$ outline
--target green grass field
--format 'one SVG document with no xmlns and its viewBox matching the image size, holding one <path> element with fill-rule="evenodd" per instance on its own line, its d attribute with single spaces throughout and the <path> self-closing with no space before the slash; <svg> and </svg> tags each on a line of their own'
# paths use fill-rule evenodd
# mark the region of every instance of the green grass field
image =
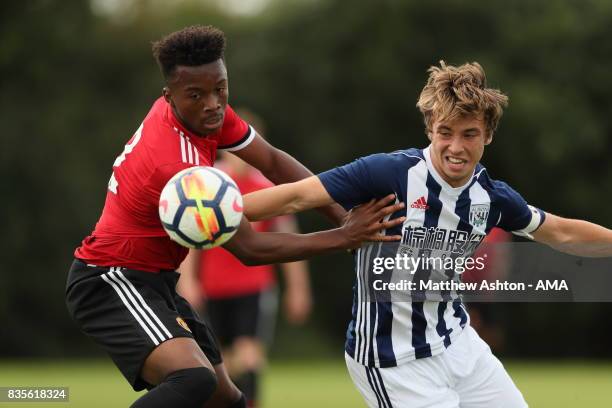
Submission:
<svg viewBox="0 0 612 408">
<path fill-rule="evenodd" d="M 70 386 L 70 403 L 0 403 L 0 407 L 36 408 L 68 406 L 72 407 L 93 408 L 127 407 L 137 397 L 110 362 L 96 360 L 92 361 L 50 362 L 45 363 L 9 361 L 0 362 L 0 386 Z M 529 403 L 531 407 L 611 407 L 612 393 L 612 363 L 599 364 L 576 362 L 563 363 L 549 362 L 506 362 L 506 366 Z M 313 408 L 352 408 L 365 406 L 350 380 L 341 360 L 330 362 L 319 361 L 299 362 L 273 362 L 269 368 L 263 384 L 264 408 Z"/>
</svg>

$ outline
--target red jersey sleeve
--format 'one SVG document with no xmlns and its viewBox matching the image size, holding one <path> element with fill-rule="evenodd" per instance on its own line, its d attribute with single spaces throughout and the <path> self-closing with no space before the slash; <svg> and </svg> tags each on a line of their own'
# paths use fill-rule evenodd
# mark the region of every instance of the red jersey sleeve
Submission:
<svg viewBox="0 0 612 408">
<path fill-rule="evenodd" d="M 239 117 L 231 107 L 232 106 L 227 105 L 225 113 L 224 123 L 220 134 L 217 147 L 219 150 L 232 151 L 237 151 L 247 146 L 252 141 L 255 136 L 255 132 L 252 127 L 247 124 L 244 120 Z"/>
</svg>

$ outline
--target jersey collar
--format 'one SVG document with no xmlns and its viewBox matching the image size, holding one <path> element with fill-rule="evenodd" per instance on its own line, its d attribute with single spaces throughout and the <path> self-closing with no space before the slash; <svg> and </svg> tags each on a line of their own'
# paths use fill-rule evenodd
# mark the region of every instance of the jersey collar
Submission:
<svg viewBox="0 0 612 408">
<path fill-rule="evenodd" d="M 428 170 L 436 182 L 445 190 L 453 194 L 459 194 L 467 187 L 471 185 L 475 175 L 475 169 L 470 177 L 464 185 L 457 187 L 453 187 L 445 181 L 435 168 L 431 160 L 430 149 L 431 143 L 427 148 L 423 149 L 423 153 Z"/>
</svg>

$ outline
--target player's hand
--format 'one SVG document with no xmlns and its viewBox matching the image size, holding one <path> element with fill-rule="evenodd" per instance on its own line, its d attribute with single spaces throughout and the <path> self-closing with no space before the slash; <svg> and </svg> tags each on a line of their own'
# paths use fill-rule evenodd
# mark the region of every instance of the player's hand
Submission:
<svg viewBox="0 0 612 408">
<path fill-rule="evenodd" d="M 385 217 L 398 211 L 404 208 L 404 203 L 391 204 L 395 199 L 395 195 L 391 194 L 381 199 L 374 200 L 354 208 L 348 213 L 341 228 L 345 233 L 349 243 L 350 248 L 359 248 L 363 242 L 386 242 L 399 241 L 402 235 L 384 235 L 380 232 L 401 224 L 406 220 L 404 216 L 388 221 L 382 221 Z"/>
</svg>

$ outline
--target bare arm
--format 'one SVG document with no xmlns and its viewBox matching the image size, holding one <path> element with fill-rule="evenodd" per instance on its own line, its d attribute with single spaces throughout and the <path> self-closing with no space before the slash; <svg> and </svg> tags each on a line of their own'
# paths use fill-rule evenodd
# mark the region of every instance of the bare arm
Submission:
<svg viewBox="0 0 612 408">
<path fill-rule="evenodd" d="M 545 222 L 532 234 L 536 241 L 544 243 L 562 252 L 574 255 L 589 257 L 607 257 L 612 256 L 612 230 L 606 228 L 596 224 L 581 220 L 563 218 L 546 212 Z"/>
<path fill-rule="evenodd" d="M 308 258 L 314 255 L 339 250 L 350 246 L 348 237 L 340 228 L 336 229 L 309 234 L 292 234 L 269 232 L 263 232 L 259 233 L 253 230 L 244 217 L 236 234 L 224 247 L 247 266 L 284 262 L 289 262 Z"/>
<path fill-rule="evenodd" d="M 200 250 L 191 249 L 185 259 L 181 264 L 178 271 L 181 275 L 177 285 L 177 292 L 189 302 L 196 309 L 201 307 L 204 299 L 204 294 L 201 290 L 199 279 Z"/>
<path fill-rule="evenodd" d="M 289 154 L 271 145 L 260 136 L 256 135 L 254 140 L 246 147 L 233 153 L 262 172 L 267 178 L 275 184 L 280 184 L 289 183 L 304 179 L 314 175 L 307 168 Z M 346 213 L 341 207 L 332 201 L 325 207 L 318 209 L 337 225 L 341 225 L 343 219 Z"/>
<path fill-rule="evenodd" d="M 281 266 L 286 285 L 283 295 L 283 304 L 286 320 L 293 324 L 300 324 L 305 322 L 309 317 L 312 307 L 312 297 L 309 277 L 308 264 L 306 261 L 295 261 L 297 262 L 283 263 Z"/>
<path fill-rule="evenodd" d="M 332 198 L 328 193 L 317 176 L 312 176 L 305 179 L 292 183 L 280 185 L 251 193 L 244 196 L 244 214 L 250 220 L 255 221 L 281 215 L 291 214 L 314 208 L 328 205 L 334 202 Z"/>
<path fill-rule="evenodd" d="M 295 261 L 297 262 L 284 263 L 280 265 L 283 275 L 285 283 L 285 287 L 282 298 L 285 317 L 288 322 L 294 324 L 303 324 L 308 318 L 312 308 L 312 297 L 309 276 L 309 270 L 307 261 Z M 275 223 L 275 231 L 280 232 L 299 233 L 299 229 L 295 217 L 291 216 L 277 219 Z"/>
<path fill-rule="evenodd" d="M 394 195 L 390 195 L 380 200 L 371 202 L 355 208 L 348 214 L 342 227 L 331 230 L 307 234 L 300 234 L 269 232 L 255 232 L 244 217 L 235 236 L 224 246 L 246 265 L 254 265 L 296 261 L 308 258 L 314 255 L 342 249 L 350 249 L 359 247 L 364 241 L 398 241 L 402 236 L 382 236 L 379 231 L 401 224 L 406 217 L 401 217 L 390 221 L 380 222 L 384 217 L 404 207 L 403 203 L 387 205 L 395 199 Z"/>
</svg>

